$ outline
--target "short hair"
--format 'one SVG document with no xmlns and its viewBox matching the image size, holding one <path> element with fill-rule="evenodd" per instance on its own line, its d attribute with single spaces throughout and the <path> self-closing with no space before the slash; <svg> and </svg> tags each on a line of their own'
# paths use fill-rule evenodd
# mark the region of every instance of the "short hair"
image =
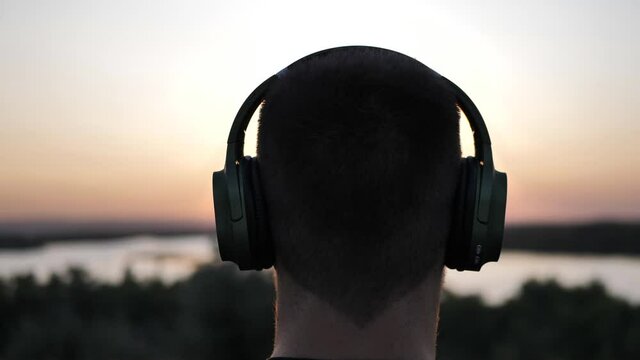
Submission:
<svg viewBox="0 0 640 360">
<path fill-rule="evenodd" d="M 433 271 L 442 271 L 460 165 L 459 115 L 453 92 L 437 74 L 415 59 L 384 49 L 358 47 L 333 50 L 293 64 L 279 74 L 280 78 L 266 95 L 259 117 L 257 157 L 272 236 L 274 240 L 277 271 L 285 270 L 296 283 L 342 313 L 359 326 L 364 326 L 391 303 L 417 286 Z"/>
</svg>

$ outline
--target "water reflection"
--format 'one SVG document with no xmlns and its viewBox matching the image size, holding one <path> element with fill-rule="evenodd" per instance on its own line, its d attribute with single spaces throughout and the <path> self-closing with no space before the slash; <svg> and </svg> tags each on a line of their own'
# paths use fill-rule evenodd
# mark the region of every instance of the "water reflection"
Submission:
<svg viewBox="0 0 640 360">
<path fill-rule="evenodd" d="M 219 260 L 214 245 L 209 236 L 158 237 L 144 236 L 125 238 L 119 240 L 51 243 L 41 248 L 17 250 L 0 250 L 0 276 L 4 277 L 33 272 L 38 280 L 44 281 L 53 273 L 63 273 L 71 266 L 83 267 L 94 278 L 105 281 L 114 282 L 121 280 L 128 268 L 138 278 L 158 277 L 169 282 L 189 276 L 199 265 Z M 594 280 L 600 280 L 612 294 L 640 304 L 640 258 L 621 256 L 598 256 L 545 254 L 515 251 L 503 251 L 500 262 L 486 264 L 480 273 L 447 271 L 445 278 L 445 288 L 459 294 L 480 294 L 487 302 L 495 304 L 513 296 L 523 282 L 529 278 L 542 279 L 552 278 L 566 286 L 582 285 Z"/>
<path fill-rule="evenodd" d="M 190 275 L 198 265 L 213 261 L 215 259 L 212 242 L 208 236 L 157 237 L 143 236 L 106 241 L 65 242 L 51 243 L 41 248 L 22 250 L 0 250 L 0 276 L 4 277 L 26 273 L 34 273 L 38 280 L 44 281 L 53 273 L 63 273 L 71 266 L 84 268 L 94 278 L 105 281 L 114 282 L 120 281 L 129 268 L 137 278 L 159 277 L 166 281 L 174 281 Z"/>
<path fill-rule="evenodd" d="M 471 294 L 480 293 L 487 302 L 496 304 L 515 294 L 522 282 L 528 279 L 555 279 L 561 284 L 568 287 L 582 285 L 595 280 L 602 282 L 611 294 L 628 300 L 635 303 L 640 303 L 640 258 L 624 256 L 604 256 L 536 253 L 520 251 L 503 251 L 499 263 L 487 263 L 479 273 L 466 272 L 460 273 L 456 271 L 448 270 L 445 276 L 445 287 L 459 294 Z"/>
</svg>

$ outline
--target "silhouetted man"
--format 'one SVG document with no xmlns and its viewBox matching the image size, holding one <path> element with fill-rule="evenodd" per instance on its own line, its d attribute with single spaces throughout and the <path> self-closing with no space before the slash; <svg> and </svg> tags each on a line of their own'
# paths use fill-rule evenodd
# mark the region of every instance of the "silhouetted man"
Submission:
<svg viewBox="0 0 640 360">
<path fill-rule="evenodd" d="M 267 94 L 260 115 L 257 158 L 274 248 L 277 292 L 275 342 L 272 358 L 345 359 L 434 359 L 436 334 L 446 241 L 449 235 L 453 205 L 460 166 L 459 118 L 455 95 L 442 78 L 417 61 L 397 53 L 374 48 L 342 48 L 305 59 L 285 69 Z"/>
</svg>

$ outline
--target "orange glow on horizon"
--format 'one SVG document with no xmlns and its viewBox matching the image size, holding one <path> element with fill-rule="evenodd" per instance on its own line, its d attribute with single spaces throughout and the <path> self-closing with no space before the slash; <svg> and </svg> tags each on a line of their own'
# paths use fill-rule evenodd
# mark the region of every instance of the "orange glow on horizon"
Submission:
<svg viewBox="0 0 640 360">
<path fill-rule="evenodd" d="M 314 18 L 291 17 L 270 4 L 232 5 L 213 2 L 191 7 L 170 1 L 152 9 L 113 2 L 96 4 L 61 1 L 47 6 L 26 1 L 3 4 L 0 38 L 3 53 L 0 59 L 0 164 L 0 221 L 39 219 L 171 219 L 212 222 L 211 172 L 222 168 L 228 130 L 239 105 L 256 85 L 294 60 L 319 49 L 350 44 L 365 44 L 393 49 L 414 57 L 455 82 L 470 96 L 482 112 L 490 132 L 496 168 L 509 174 L 508 223 L 574 221 L 603 218 L 640 220 L 640 149 L 637 145 L 640 129 L 639 78 L 636 60 L 640 54 L 640 45 L 632 36 L 640 32 L 640 23 L 614 20 L 635 12 L 620 5 L 601 9 L 602 35 L 594 38 L 591 18 L 575 13 L 568 4 L 557 6 L 557 17 L 548 17 L 544 6 L 531 1 L 518 7 L 475 3 L 437 5 L 407 0 L 390 6 L 355 2 L 313 5 Z M 461 126 L 463 152 L 469 155 L 473 146 L 468 128 Z M 308 5 L 287 0 L 286 8 L 308 12 Z M 335 14 L 330 5 L 341 5 L 342 12 Z M 256 137 L 254 128 L 247 138 Z"/>
</svg>

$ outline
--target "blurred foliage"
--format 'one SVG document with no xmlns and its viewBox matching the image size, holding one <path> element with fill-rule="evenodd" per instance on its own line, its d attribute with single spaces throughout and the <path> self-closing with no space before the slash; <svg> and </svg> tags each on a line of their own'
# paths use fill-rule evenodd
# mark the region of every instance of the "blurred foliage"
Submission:
<svg viewBox="0 0 640 360">
<path fill-rule="evenodd" d="M 38 283 L 33 276 L 22 276 L 0 282 L 0 359 L 93 359 L 97 360 L 126 359 L 265 359 L 271 352 L 273 337 L 273 312 L 274 290 L 268 273 L 240 273 L 231 266 L 203 267 L 186 280 L 171 285 L 156 281 L 138 281 L 129 272 L 120 284 L 97 283 L 81 270 L 73 269 L 63 276 L 52 276 L 45 285 Z M 580 288 L 566 289 L 553 282 L 531 282 L 525 284 L 518 295 L 500 306 L 487 306 L 476 296 L 461 297 L 446 292 L 443 297 L 438 343 L 438 358 L 446 360 L 469 359 L 640 359 L 640 308 L 608 295 L 602 285 L 595 283 Z"/>
<path fill-rule="evenodd" d="M 272 350 L 274 292 L 272 284 L 264 274 L 241 274 L 229 266 L 203 267 L 186 281 L 168 285 L 158 281 L 137 281 L 129 272 L 121 283 L 116 285 L 97 283 L 79 269 L 72 269 L 63 277 L 54 276 L 45 284 L 38 284 L 33 276 L 20 276 L 7 281 L 0 281 L 0 359 L 93 359 L 97 360 L 126 359 L 264 359 Z"/>
<path fill-rule="evenodd" d="M 522 360 L 537 359 L 559 360 L 563 359 L 640 359 L 640 307 L 631 305 L 622 300 L 609 296 L 601 283 L 592 283 L 587 286 L 569 289 L 562 288 L 554 281 L 539 282 L 531 281 L 525 283 L 516 297 L 499 306 L 493 307 L 485 306 L 478 296 L 462 297 L 445 294 L 441 307 L 438 341 L 438 358 L 447 360 L 466 359 L 518 359 Z"/>
</svg>

